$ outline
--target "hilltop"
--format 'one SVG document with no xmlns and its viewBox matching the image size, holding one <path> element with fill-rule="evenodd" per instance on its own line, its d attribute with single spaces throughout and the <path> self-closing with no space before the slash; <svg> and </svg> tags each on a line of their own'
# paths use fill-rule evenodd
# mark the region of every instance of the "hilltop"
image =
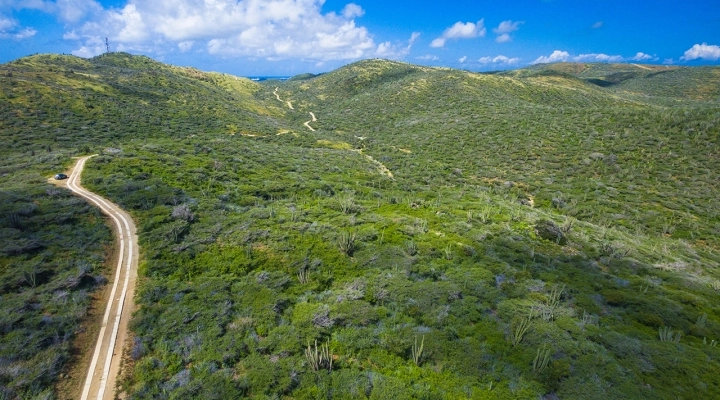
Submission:
<svg viewBox="0 0 720 400">
<path fill-rule="evenodd" d="M 383 60 L 364 60 L 328 73 L 263 84 L 236 77 L 161 64 L 145 57 L 113 53 L 86 60 L 70 56 L 37 55 L 0 66 L 0 131 L 6 144 L 0 168 L 3 248 L 0 257 L 3 317 L 0 323 L 0 378 L 6 398 L 51 394 L 58 376 L 72 363 L 70 345 L 89 305 L 88 294 L 103 287 L 102 256 L 110 237 L 98 214 L 64 192 L 50 190 L 43 180 L 79 153 L 102 152 L 88 162 L 82 183 L 126 208 L 136 220 L 142 248 L 141 280 L 122 390 L 132 398 L 338 397 L 381 398 L 712 398 L 720 396 L 719 312 L 715 306 L 720 295 L 720 204 L 719 69 L 603 64 L 550 64 L 490 75 Z"/>
</svg>

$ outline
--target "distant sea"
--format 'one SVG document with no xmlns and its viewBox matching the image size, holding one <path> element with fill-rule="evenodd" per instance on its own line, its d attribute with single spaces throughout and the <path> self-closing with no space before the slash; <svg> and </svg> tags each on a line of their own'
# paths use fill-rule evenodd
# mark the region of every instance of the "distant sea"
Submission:
<svg viewBox="0 0 720 400">
<path fill-rule="evenodd" d="M 245 78 L 255 81 L 260 82 L 258 81 L 274 80 L 285 81 L 291 78 L 292 77 L 286 76 L 249 76 Z"/>
</svg>

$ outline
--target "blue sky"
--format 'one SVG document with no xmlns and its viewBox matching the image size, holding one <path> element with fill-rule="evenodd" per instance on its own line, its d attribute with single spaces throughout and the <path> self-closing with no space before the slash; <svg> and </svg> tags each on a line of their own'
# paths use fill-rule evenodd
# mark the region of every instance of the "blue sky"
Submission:
<svg viewBox="0 0 720 400">
<path fill-rule="evenodd" d="M 324 72 L 364 58 L 389 58 L 422 65 L 441 66 L 479 71 L 518 68 L 536 63 L 564 61 L 645 63 L 687 65 L 720 64 L 720 2 L 707 0 L 669 1 L 591 0 L 464 1 L 314 0 L 0 0 L 0 63 L 35 53 L 65 53 L 89 58 L 105 51 L 105 37 L 109 38 L 110 50 L 146 55 L 167 63 L 241 75 L 291 75 L 304 72 Z"/>
</svg>

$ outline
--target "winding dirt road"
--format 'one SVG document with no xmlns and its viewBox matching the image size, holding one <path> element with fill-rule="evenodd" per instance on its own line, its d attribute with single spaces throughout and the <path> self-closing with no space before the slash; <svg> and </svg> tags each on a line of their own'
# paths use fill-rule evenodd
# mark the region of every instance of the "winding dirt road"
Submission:
<svg viewBox="0 0 720 400">
<path fill-rule="evenodd" d="M 66 187 L 79 196 L 98 207 L 114 221 L 119 245 L 116 273 L 90 364 L 82 391 L 81 399 L 114 399 L 116 379 L 119 374 L 123 347 L 127 337 L 128 325 L 134 305 L 133 300 L 137 275 L 138 255 L 138 242 L 135 226 L 130 216 L 119 207 L 108 200 L 85 189 L 81 185 L 80 176 L 87 160 L 94 156 L 87 156 L 78 159 L 67 180 Z"/>
<path fill-rule="evenodd" d="M 304 124 L 309 130 L 314 132 L 316 131 L 313 127 L 309 125 L 311 121 L 316 123 L 317 119 L 313 112 L 308 113 L 310 114 L 312 119 L 308 121 L 304 122 Z M 279 88 L 280 87 L 276 87 L 273 93 L 276 97 L 278 101 L 283 102 L 278 92 Z M 291 102 L 292 101 L 286 101 L 286 102 L 288 106 L 291 110 L 294 110 L 294 108 Z"/>
</svg>

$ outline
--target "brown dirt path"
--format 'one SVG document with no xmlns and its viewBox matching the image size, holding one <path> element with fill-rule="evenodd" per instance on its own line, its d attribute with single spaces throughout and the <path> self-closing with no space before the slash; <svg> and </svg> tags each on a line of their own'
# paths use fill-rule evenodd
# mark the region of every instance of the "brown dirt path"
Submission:
<svg viewBox="0 0 720 400">
<path fill-rule="evenodd" d="M 139 251 L 135 225 L 130 215 L 108 200 L 85 189 L 81 185 L 80 176 L 86 161 L 93 156 L 80 157 L 76 164 L 68 174 L 70 178 L 57 185 L 66 187 L 92 204 L 100 208 L 102 212 L 109 216 L 114 223 L 118 249 L 116 253 L 117 268 L 99 330 L 94 348 L 84 349 L 93 357 L 81 357 L 86 367 L 86 375 L 82 389 L 74 398 L 87 399 L 115 399 L 115 389 L 124 347 L 128 337 L 128 325 L 134 306 L 134 297 Z M 87 338 L 86 343 L 92 340 Z"/>
</svg>

